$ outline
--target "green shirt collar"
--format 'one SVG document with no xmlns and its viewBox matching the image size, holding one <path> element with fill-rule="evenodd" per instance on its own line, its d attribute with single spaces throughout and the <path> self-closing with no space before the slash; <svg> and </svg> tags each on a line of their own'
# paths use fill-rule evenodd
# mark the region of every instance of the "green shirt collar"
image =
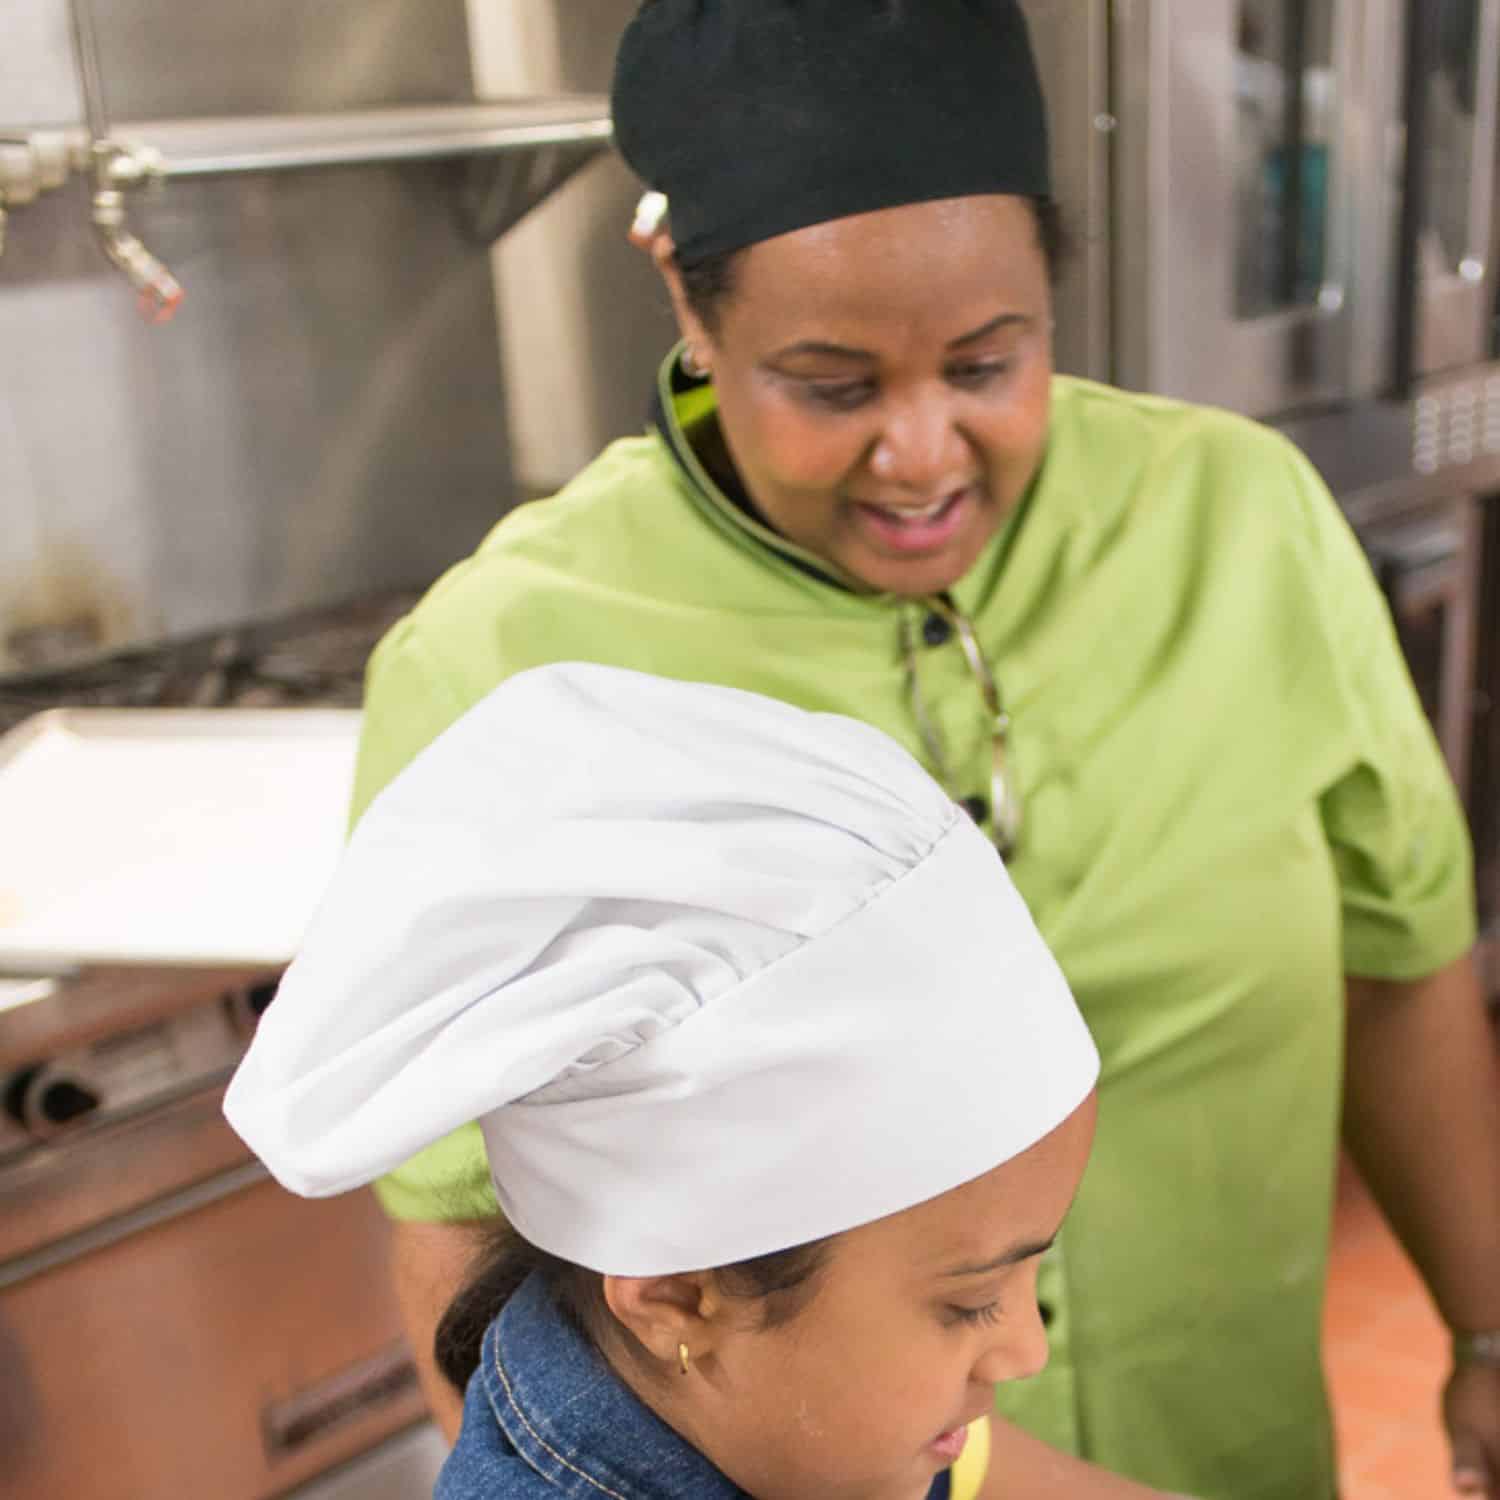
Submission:
<svg viewBox="0 0 1500 1500">
<path fill-rule="evenodd" d="M 876 590 L 826 559 L 787 540 L 723 490 L 705 468 L 693 444 L 692 432 L 717 414 L 716 396 L 711 383 L 690 377 L 682 370 L 681 356 L 686 343 L 679 343 L 666 357 L 659 368 L 651 421 L 687 477 L 694 500 L 722 523 L 726 523 L 811 576 L 876 603 L 896 605 L 923 603 L 921 599 Z M 1000 527 L 968 574 L 951 591 L 967 614 L 979 601 L 968 599 L 970 580 L 995 576 L 994 558 L 1008 544 L 1020 515 L 1029 508 L 1030 491 Z"/>
</svg>

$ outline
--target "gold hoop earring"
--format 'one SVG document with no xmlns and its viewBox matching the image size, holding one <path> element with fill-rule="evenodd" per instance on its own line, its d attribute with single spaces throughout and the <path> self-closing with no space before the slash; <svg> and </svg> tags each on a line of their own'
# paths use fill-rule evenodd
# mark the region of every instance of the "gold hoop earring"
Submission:
<svg viewBox="0 0 1500 1500">
<path fill-rule="evenodd" d="M 689 1375 L 691 1356 L 686 1343 L 679 1343 L 678 1354 L 680 1373 L 684 1376 Z"/>
</svg>

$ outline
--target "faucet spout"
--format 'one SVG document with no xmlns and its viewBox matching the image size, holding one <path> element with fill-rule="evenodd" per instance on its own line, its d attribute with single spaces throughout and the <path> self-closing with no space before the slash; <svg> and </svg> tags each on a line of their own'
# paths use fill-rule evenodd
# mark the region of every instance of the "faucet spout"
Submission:
<svg viewBox="0 0 1500 1500">
<path fill-rule="evenodd" d="M 183 288 L 169 270 L 125 225 L 123 194 L 117 189 L 101 189 L 95 192 L 91 217 L 97 239 L 105 255 L 127 278 L 138 294 L 138 306 L 145 320 L 158 324 L 169 321 L 184 298 Z"/>
<path fill-rule="evenodd" d="M 124 274 L 137 293 L 138 306 L 144 319 L 156 325 L 170 321 L 184 298 L 183 288 L 167 267 L 130 230 L 126 222 L 125 197 L 120 184 L 152 179 L 155 163 L 151 158 L 138 157 L 111 141 L 94 142 L 94 173 L 95 187 L 91 202 L 91 220 L 99 245 L 110 262 Z"/>
</svg>

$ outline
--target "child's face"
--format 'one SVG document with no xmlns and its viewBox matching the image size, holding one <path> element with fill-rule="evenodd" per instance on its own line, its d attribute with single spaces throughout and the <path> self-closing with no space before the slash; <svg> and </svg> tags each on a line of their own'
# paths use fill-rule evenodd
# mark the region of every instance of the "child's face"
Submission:
<svg viewBox="0 0 1500 1500">
<path fill-rule="evenodd" d="M 765 1331 L 752 1312 L 714 1344 L 710 1363 L 682 1391 L 687 1409 L 671 1414 L 688 1435 L 734 1482 L 761 1500 L 856 1500 L 919 1500 L 955 1455 L 952 1435 L 992 1408 L 996 1383 L 1037 1374 L 1047 1362 L 1047 1344 L 1035 1296 L 1038 1256 L 1056 1234 L 1081 1178 L 1092 1141 L 1096 1108 L 1092 1095 L 1066 1122 L 1023 1155 L 943 1196 L 839 1237 L 808 1305 L 782 1326 Z"/>
</svg>

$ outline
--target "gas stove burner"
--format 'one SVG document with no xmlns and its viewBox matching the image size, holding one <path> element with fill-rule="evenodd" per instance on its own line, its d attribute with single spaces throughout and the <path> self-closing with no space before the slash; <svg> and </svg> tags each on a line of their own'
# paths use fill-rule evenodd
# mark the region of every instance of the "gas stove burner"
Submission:
<svg viewBox="0 0 1500 1500">
<path fill-rule="evenodd" d="M 357 707 L 362 699 L 364 666 L 376 642 L 421 596 L 416 590 L 387 593 L 315 611 L 147 647 L 130 648 L 72 668 L 0 676 L 0 734 L 36 713 L 56 707 Z"/>
</svg>

